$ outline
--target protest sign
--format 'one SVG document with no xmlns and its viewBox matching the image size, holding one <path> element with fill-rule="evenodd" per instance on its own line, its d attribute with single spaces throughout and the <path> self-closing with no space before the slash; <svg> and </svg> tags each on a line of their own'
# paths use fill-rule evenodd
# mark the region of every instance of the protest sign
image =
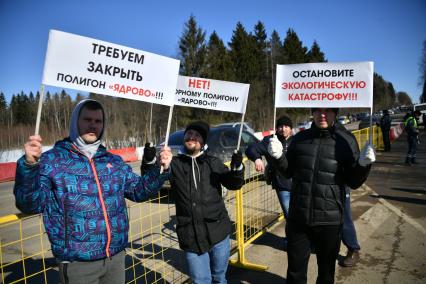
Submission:
<svg viewBox="0 0 426 284">
<path fill-rule="evenodd" d="M 171 106 L 174 102 L 174 96 L 179 68 L 179 60 L 174 59 L 139 50 L 103 41 L 59 31 L 50 30 L 42 83 L 48 85 L 74 89 L 129 99 L 142 101 Z"/>
<path fill-rule="evenodd" d="M 327 108 L 372 107 L 373 99 L 373 62 L 346 62 L 344 63 L 317 63 L 277 65 L 276 85 L 275 96 L 275 107 L 298 108 L 305 108 L 320 107 Z"/>
<path fill-rule="evenodd" d="M 199 78 L 195 77 L 179 76 L 176 89 L 175 101 L 175 105 L 223 111 L 241 113 L 245 113 L 249 89 L 250 84 L 245 84 L 225 81 Z"/>
</svg>

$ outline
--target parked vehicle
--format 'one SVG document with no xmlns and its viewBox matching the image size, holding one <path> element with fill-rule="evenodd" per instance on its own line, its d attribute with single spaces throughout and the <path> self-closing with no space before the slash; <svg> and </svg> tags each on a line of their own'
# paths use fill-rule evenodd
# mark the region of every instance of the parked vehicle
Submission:
<svg viewBox="0 0 426 284">
<path fill-rule="evenodd" d="M 350 123 L 350 121 L 348 117 L 346 116 L 339 116 L 338 118 L 338 122 L 343 125 Z"/>
<path fill-rule="evenodd" d="M 216 127 L 237 127 L 239 129 L 241 122 L 230 122 L 228 123 L 222 123 L 215 126 Z M 245 130 L 251 133 L 255 133 L 254 129 L 251 126 L 248 122 L 244 122 L 243 125 L 243 130 Z"/>
<path fill-rule="evenodd" d="M 236 148 L 238 141 L 239 127 L 222 126 L 220 127 L 214 127 L 210 128 L 210 129 L 207 141 L 209 153 L 221 159 L 225 162 L 230 160 L 233 152 Z M 169 138 L 168 145 L 172 150 L 173 155 L 177 155 L 183 144 L 184 130 L 180 130 L 170 134 Z M 248 131 L 243 129 L 241 139 L 240 146 L 240 150 L 244 153 L 248 146 L 259 141 L 252 133 Z M 160 144 L 161 146 L 164 142 Z"/>
<path fill-rule="evenodd" d="M 312 122 L 313 121 L 303 121 L 305 122 L 301 122 L 297 124 L 296 128 L 300 129 L 298 130 L 301 131 L 311 128 Z"/>
<path fill-rule="evenodd" d="M 369 116 L 364 118 L 360 121 L 358 128 L 360 130 L 366 128 L 368 128 L 370 125 L 370 118 Z M 373 116 L 372 119 L 372 124 L 373 126 L 378 124 L 379 122 L 380 124 L 380 117 L 376 116 Z"/>
</svg>

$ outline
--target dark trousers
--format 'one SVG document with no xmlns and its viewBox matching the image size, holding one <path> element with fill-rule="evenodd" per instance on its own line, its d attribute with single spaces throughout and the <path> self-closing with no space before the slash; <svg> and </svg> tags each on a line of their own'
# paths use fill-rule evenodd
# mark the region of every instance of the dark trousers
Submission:
<svg viewBox="0 0 426 284">
<path fill-rule="evenodd" d="M 408 148 L 407 157 L 410 158 L 414 158 L 416 157 L 417 145 L 417 136 L 409 136 L 407 137 L 408 143 Z"/>
<path fill-rule="evenodd" d="M 386 151 L 390 151 L 391 147 L 390 140 L 390 130 L 383 130 L 382 128 L 382 134 L 384 146 L 384 150 Z"/>
<path fill-rule="evenodd" d="M 340 245 L 342 225 L 327 225 L 311 227 L 310 226 L 295 224 L 290 221 L 287 225 L 286 229 L 286 233 L 288 240 L 287 254 L 288 258 L 287 284 L 300 283 L 307 283 L 307 273 L 308 265 L 311 249 L 311 244 L 315 249 L 317 258 L 318 274 L 316 284 L 330 283 L 334 283 L 335 267 Z"/>
</svg>

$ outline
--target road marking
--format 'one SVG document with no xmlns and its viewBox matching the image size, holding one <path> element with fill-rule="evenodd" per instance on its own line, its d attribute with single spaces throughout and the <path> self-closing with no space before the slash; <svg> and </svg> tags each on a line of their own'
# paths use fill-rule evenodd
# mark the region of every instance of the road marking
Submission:
<svg viewBox="0 0 426 284">
<path fill-rule="evenodd" d="M 376 206 L 379 204 L 376 204 L 370 208 L 365 212 L 356 220 L 354 221 L 357 233 L 357 237 L 360 243 L 366 241 L 375 230 L 391 216 L 392 212 L 384 206 Z"/>
<path fill-rule="evenodd" d="M 5 215 L 7 216 L 0 217 L 0 225 L 6 223 L 17 220 L 20 218 L 16 215 Z"/>
<path fill-rule="evenodd" d="M 412 218 L 403 212 L 398 208 L 379 196 L 376 192 L 366 185 L 364 186 L 375 195 L 378 197 L 378 201 L 382 204 L 388 209 L 392 211 L 398 216 L 400 217 L 413 226 L 418 230 L 425 235 L 426 235 L 426 229 L 420 224 Z"/>
</svg>

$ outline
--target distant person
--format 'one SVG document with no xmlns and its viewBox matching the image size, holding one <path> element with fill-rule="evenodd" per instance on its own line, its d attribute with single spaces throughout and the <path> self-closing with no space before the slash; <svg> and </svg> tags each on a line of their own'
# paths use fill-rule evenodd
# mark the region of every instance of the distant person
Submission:
<svg viewBox="0 0 426 284">
<path fill-rule="evenodd" d="M 269 184 L 272 184 L 272 188 L 276 190 L 279 202 L 285 217 L 287 220 L 290 200 L 291 180 L 286 178 L 280 174 L 274 166 L 273 157 L 268 152 L 268 148 L 269 142 L 273 135 L 265 137 L 262 141 L 251 145 L 247 148 L 245 153 L 248 158 L 255 163 L 255 168 L 257 172 L 265 172 L 266 179 Z M 286 116 L 282 116 L 275 122 L 275 132 L 278 139 L 281 143 L 285 153 L 291 141 L 293 124 L 290 118 Z M 262 155 L 268 163 L 266 168 L 262 160 Z M 286 238 L 283 245 L 286 246 Z"/>
<path fill-rule="evenodd" d="M 412 114 L 407 117 L 404 122 L 404 128 L 407 134 L 408 150 L 405 162 L 408 165 L 417 164 L 416 157 L 417 148 L 417 144 L 419 140 L 418 120 L 421 114 L 420 111 L 417 110 L 412 112 Z"/>
<path fill-rule="evenodd" d="M 426 112 L 422 114 L 422 118 L 424 130 L 426 130 Z"/>
<path fill-rule="evenodd" d="M 392 120 L 389 114 L 388 110 L 383 110 L 383 115 L 380 120 L 380 126 L 382 133 L 383 140 L 384 146 L 384 150 L 385 152 L 390 151 L 391 147 L 390 138 L 390 132 L 391 124 Z"/>
<path fill-rule="evenodd" d="M 87 99 L 79 102 L 73 111 L 71 116 L 69 137 L 55 143 L 53 149 L 41 154 L 42 138 L 38 135 L 30 136 L 25 146 L 25 155 L 18 160 L 14 190 L 16 205 L 22 212 L 29 214 L 42 213 L 45 228 L 51 244 L 53 254 L 59 264 L 60 283 L 125 283 L 125 249 L 127 245 L 129 224 L 125 198 L 138 202 L 146 200 L 157 193 L 163 180 L 167 179 L 167 174 L 159 174 L 159 166 L 153 167 L 141 177 L 133 173 L 132 168 L 118 156 L 107 152 L 101 141 L 105 128 L 105 118 L 103 106 L 95 100 Z M 160 162 L 166 170 L 173 155 L 165 150 L 161 154 Z M 157 182 L 152 180 L 157 176 Z"/>
<path fill-rule="evenodd" d="M 343 216 L 343 221 L 342 240 L 343 244 L 347 247 L 347 253 L 345 257 L 338 264 L 345 267 L 351 267 L 356 265 L 360 258 L 360 245 L 358 241 L 355 226 L 352 219 L 351 208 L 350 192 L 350 188 L 346 186 L 346 191 L 345 206 Z"/>
<path fill-rule="evenodd" d="M 242 163 L 242 153 L 238 151 L 232 155 L 230 169 L 220 159 L 209 154 L 207 142 L 210 125 L 202 121 L 197 121 L 187 125 L 184 134 L 183 145 L 178 155 L 173 157 L 170 166 L 169 177 L 172 191 L 176 193 L 176 209 L 177 225 L 176 229 L 180 248 L 184 251 L 189 275 L 193 283 L 226 283 L 226 274 L 230 253 L 230 244 L 231 222 L 222 197 L 222 185 L 231 190 L 237 190 L 241 188 L 244 182 L 244 167 Z"/>
<path fill-rule="evenodd" d="M 368 144 L 359 152 L 358 143 L 354 136 L 335 120 L 339 109 L 333 108 L 313 108 L 312 111 L 314 120 L 310 129 L 298 133 L 294 136 L 285 155 L 282 144 L 277 137 L 271 138 L 268 147 L 269 154 L 275 158 L 276 165 L 281 174 L 292 179 L 291 197 L 286 232 L 288 240 L 287 254 L 288 260 L 287 283 L 306 283 L 308 264 L 311 251 L 311 244 L 315 247 L 318 269 L 317 283 L 334 283 L 335 266 L 341 241 L 341 237 L 346 187 L 357 188 L 363 184 L 369 173 L 372 164 L 375 160 L 374 148 Z"/>
</svg>

